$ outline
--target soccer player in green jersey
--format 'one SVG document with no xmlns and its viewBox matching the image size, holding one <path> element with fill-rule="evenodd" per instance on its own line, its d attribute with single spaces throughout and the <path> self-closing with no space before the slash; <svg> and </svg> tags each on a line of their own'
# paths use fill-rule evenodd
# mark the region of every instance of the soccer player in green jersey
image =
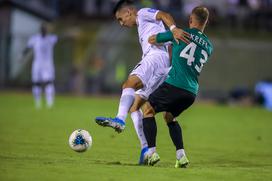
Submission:
<svg viewBox="0 0 272 181">
<path fill-rule="evenodd" d="M 177 158 L 175 166 L 176 168 L 185 167 L 189 162 L 185 154 L 182 136 L 182 129 L 176 119 L 182 112 L 192 105 L 197 95 L 199 86 L 198 83 L 198 76 L 199 76 L 204 64 L 208 62 L 208 58 L 212 53 L 213 47 L 207 36 L 203 33 L 208 20 L 209 14 L 208 9 L 202 6 L 193 8 L 189 21 L 189 28 L 184 30 L 188 33 L 188 41 L 184 40 L 177 43 L 174 39 L 171 32 L 160 33 L 149 38 L 149 43 L 154 44 L 172 41 L 173 45 L 172 52 L 172 67 L 165 82 L 156 90 L 151 94 L 148 100 L 151 107 L 152 117 L 144 118 L 143 121 L 144 131 L 148 144 L 149 149 L 147 159 L 149 163 L 155 163 L 159 160 L 159 156 L 156 152 L 152 152 L 156 146 L 156 139 L 157 129 L 154 115 L 159 112 L 165 112 L 165 116 L 169 130 L 170 135 L 173 142 L 176 147 L 176 158 Z"/>
</svg>

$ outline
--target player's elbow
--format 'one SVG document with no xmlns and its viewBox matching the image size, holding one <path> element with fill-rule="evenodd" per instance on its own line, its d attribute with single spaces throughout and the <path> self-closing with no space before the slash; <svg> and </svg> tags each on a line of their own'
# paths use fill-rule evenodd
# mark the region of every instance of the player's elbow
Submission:
<svg viewBox="0 0 272 181">
<path fill-rule="evenodd" d="M 168 19 L 170 17 L 171 19 L 172 16 L 168 13 L 163 11 L 159 11 L 157 14 L 156 18 L 157 20 L 161 20 Z"/>
</svg>

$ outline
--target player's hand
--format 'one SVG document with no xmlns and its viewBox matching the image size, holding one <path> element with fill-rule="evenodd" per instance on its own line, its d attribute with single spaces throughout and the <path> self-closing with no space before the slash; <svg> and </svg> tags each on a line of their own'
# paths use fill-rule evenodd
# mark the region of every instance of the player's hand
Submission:
<svg viewBox="0 0 272 181">
<path fill-rule="evenodd" d="M 187 44 L 191 43 L 190 42 L 189 39 L 190 41 L 190 34 L 186 32 L 181 29 L 177 28 L 174 28 L 172 31 L 174 38 L 177 44 L 179 44 L 179 40 L 180 40 L 186 43 Z"/>
<path fill-rule="evenodd" d="M 153 45 L 157 44 L 156 43 L 156 35 L 153 35 L 149 37 L 148 42 Z"/>
</svg>

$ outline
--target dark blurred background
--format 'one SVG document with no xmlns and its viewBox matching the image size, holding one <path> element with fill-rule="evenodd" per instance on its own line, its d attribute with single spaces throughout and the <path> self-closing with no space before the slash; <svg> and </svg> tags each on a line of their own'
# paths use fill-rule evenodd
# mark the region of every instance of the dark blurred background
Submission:
<svg viewBox="0 0 272 181">
<path fill-rule="evenodd" d="M 40 26 L 43 22 L 50 22 L 51 32 L 59 35 L 59 41 L 55 48 L 56 84 L 57 92 L 71 93 L 79 95 L 86 94 L 119 94 L 122 83 L 137 62 L 141 60 L 141 49 L 138 41 L 137 30 L 121 28 L 115 20 L 112 14 L 112 9 L 117 0 L 0 0 L 0 90 L 21 89 L 31 89 L 31 66 L 32 58 L 31 54 L 23 58 L 22 53 L 30 36 L 39 32 Z M 198 5 L 204 5 L 208 7 L 211 14 L 206 33 L 214 44 L 214 53 L 205 67 L 200 78 L 200 98 L 214 99 L 223 102 L 230 98 L 245 97 L 253 94 L 256 83 L 264 79 L 272 77 L 272 0 L 164 0 L 135 0 L 140 7 L 152 7 L 171 13 L 180 27 L 187 27 L 187 20 L 192 8 Z"/>
</svg>

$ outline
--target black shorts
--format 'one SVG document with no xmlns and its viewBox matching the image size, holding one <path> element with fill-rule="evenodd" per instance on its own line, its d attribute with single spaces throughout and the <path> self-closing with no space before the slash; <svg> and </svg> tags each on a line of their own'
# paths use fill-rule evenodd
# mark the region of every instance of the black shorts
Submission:
<svg viewBox="0 0 272 181">
<path fill-rule="evenodd" d="M 182 112 L 192 105 L 194 101 L 196 96 L 192 93 L 186 90 L 176 87 L 165 82 L 163 84 L 150 95 L 148 100 L 151 105 L 154 109 L 156 113 L 163 112 L 170 112 L 175 117 L 179 116 Z"/>
<path fill-rule="evenodd" d="M 54 80 L 49 80 L 47 81 L 43 81 L 33 82 L 32 80 L 32 86 L 45 86 L 49 84 L 54 84 Z"/>
</svg>

